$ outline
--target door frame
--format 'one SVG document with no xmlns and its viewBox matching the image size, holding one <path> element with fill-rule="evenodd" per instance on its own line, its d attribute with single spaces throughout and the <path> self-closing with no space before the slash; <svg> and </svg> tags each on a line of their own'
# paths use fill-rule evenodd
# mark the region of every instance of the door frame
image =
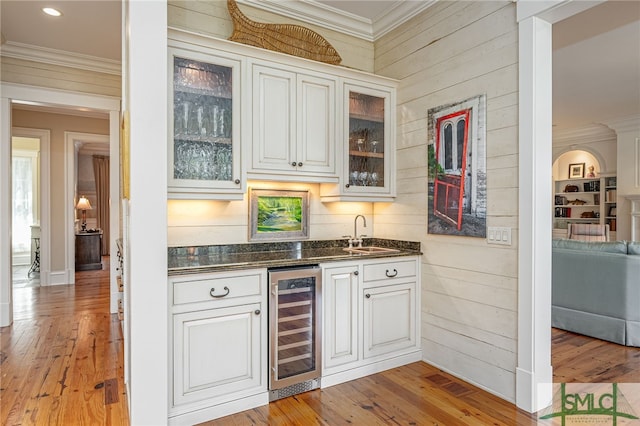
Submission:
<svg viewBox="0 0 640 426">
<path fill-rule="evenodd" d="M 519 64 L 518 173 L 519 180 L 518 223 L 518 325 L 516 383 L 516 406 L 529 412 L 538 411 L 552 404 L 553 378 L 551 362 L 551 289 L 552 183 L 552 24 L 560 21 L 600 4 L 604 0 L 584 1 L 561 0 L 555 1 L 517 1 L 517 8 Z"/>
<path fill-rule="evenodd" d="M 76 92 L 4 82 L 0 82 L 0 238 L 0 327 L 12 325 L 13 317 L 11 250 L 11 145 L 11 105 L 14 101 L 31 102 L 38 105 L 76 109 L 86 108 L 90 110 L 108 113 L 109 117 L 110 132 L 109 136 L 111 155 L 115 154 L 115 158 L 119 158 L 119 136 L 120 99 L 115 97 Z M 111 212 L 111 230 L 115 236 L 119 234 L 119 200 L 112 203 Z M 115 270 L 117 262 L 110 262 L 111 274 L 111 312 L 117 312 L 117 300 L 114 300 L 114 287 L 117 293 L 117 284 L 115 280 Z M 119 178 L 117 173 L 109 179 L 112 186 L 114 180 Z M 115 242 L 110 249 L 115 253 Z"/>
</svg>

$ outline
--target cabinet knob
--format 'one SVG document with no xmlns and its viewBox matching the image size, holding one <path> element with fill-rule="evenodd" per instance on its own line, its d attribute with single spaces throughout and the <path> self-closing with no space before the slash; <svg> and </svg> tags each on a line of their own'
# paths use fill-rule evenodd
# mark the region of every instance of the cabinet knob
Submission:
<svg viewBox="0 0 640 426">
<path fill-rule="evenodd" d="M 240 184 L 241 180 L 240 182 L 240 179 L 235 179 L 234 182 L 236 184 Z"/>
<path fill-rule="evenodd" d="M 356 276 L 360 275 L 359 274 L 359 271 L 356 270 L 356 272 L 355 270 L 353 274 Z"/>
<path fill-rule="evenodd" d="M 365 293 L 365 297 L 367 298 L 370 298 L 371 296 L 371 295 L 367 293 L 366 295 Z"/>
<path fill-rule="evenodd" d="M 385 271 L 386 276 L 390 278 L 397 276 L 398 272 L 396 269 L 393 269 L 393 271 L 390 275 L 390 271 L 388 270 Z"/>
<path fill-rule="evenodd" d="M 255 315 L 259 315 L 261 312 L 261 310 L 259 309 L 255 310 L 254 313 Z"/>
<path fill-rule="evenodd" d="M 303 165 L 303 163 L 302 162 L 298 162 L 297 165 L 298 167 L 302 167 Z"/>
<path fill-rule="evenodd" d="M 348 183 L 344 186 L 347 188 L 351 187 L 350 186 L 350 184 Z"/>
<path fill-rule="evenodd" d="M 295 161 L 290 164 L 294 167 L 296 167 L 297 163 Z"/>
</svg>

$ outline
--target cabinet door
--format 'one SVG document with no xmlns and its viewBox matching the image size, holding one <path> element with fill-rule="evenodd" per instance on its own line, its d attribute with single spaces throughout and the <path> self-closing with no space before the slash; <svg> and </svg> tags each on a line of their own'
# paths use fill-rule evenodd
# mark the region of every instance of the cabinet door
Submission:
<svg viewBox="0 0 640 426">
<path fill-rule="evenodd" d="M 336 108 L 335 81 L 306 75 L 298 75 L 297 79 L 298 103 L 297 109 L 298 115 L 298 131 L 296 156 L 298 172 L 326 173 L 335 175 L 335 153 L 336 135 L 335 112 Z"/>
<path fill-rule="evenodd" d="M 364 359 L 417 346 L 415 300 L 416 302 L 416 282 L 406 283 L 374 288 L 364 289 L 364 334 L 363 338 L 364 346 Z"/>
<path fill-rule="evenodd" d="M 297 163 L 295 143 L 296 129 L 295 125 L 296 117 L 295 111 L 296 93 L 296 74 L 282 70 L 258 65 L 253 65 L 253 151 L 252 168 L 260 170 L 287 171 L 294 171 L 297 167 Z"/>
<path fill-rule="evenodd" d="M 261 311 L 261 303 L 178 314 L 173 315 L 173 332 L 174 350 L 173 367 L 173 391 L 174 405 L 219 397 L 229 397 L 231 393 L 252 390 L 266 390 L 262 372 L 266 365 L 266 360 L 260 356 L 266 349 L 261 346 L 261 319 L 266 316 Z"/>
<path fill-rule="evenodd" d="M 170 198 L 241 198 L 244 191 L 244 177 L 241 165 L 240 116 L 240 93 L 239 84 L 241 72 L 241 60 L 222 57 L 203 52 L 170 48 L 169 73 L 171 80 L 169 95 L 169 130 L 170 138 L 168 156 L 168 190 Z"/>
<path fill-rule="evenodd" d="M 345 83 L 342 88 L 342 120 L 340 134 L 341 141 L 338 145 L 342 151 L 338 154 L 342 159 L 340 169 L 340 183 L 336 185 L 322 184 L 321 190 L 322 201 L 388 201 L 395 197 L 396 190 L 395 149 L 395 88 L 361 82 L 351 81 Z"/>
<path fill-rule="evenodd" d="M 323 347 L 324 353 L 324 368 L 331 368 L 347 364 L 358 360 L 359 356 L 358 351 L 358 266 L 348 266 L 344 267 L 328 268 L 323 271 L 324 281 L 323 285 L 324 311 L 324 343 Z"/>
</svg>

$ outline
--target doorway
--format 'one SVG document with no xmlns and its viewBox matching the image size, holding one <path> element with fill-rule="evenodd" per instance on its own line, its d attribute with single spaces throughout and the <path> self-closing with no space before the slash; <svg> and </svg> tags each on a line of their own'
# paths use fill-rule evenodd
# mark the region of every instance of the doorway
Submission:
<svg viewBox="0 0 640 426">
<path fill-rule="evenodd" d="M 0 189 L 0 249 L 0 326 L 9 326 L 13 320 L 13 314 L 11 232 L 12 197 L 11 178 L 11 136 L 12 124 L 20 126 L 14 119 L 12 109 L 17 105 L 36 105 L 40 108 L 57 110 L 60 114 L 88 111 L 100 114 L 107 123 L 105 132 L 108 136 L 111 158 L 119 158 L 119 99 L 103 96 L 96 96 L 43 88 L 2 83 L 3 97 L 0 104 L 1 132 L 1 141 L 2 155 L 0 159 L 2 174 Z M 69 232 L 73 235 L 73 229 L 67 232 L 67 226 L 44 223 L 51 219 L 51 214 L 46 214 L 44 209 L 45 199 L 45 191 L 41 192 L 41 229 L 40 252 L 40 285 L 68 284 L 70 276 L 75 276 L 73 259 L 69 268 L 67 247 L 74 242 L 69 237 Z M 64 217 L 74 217 L 74 207 L 67 192 L 65 182 L 65 166 L 72 165 L 63 154 L 62 167 L 58 164 L 45 172 L 43 168 L 46 143 L 41 145 L 41 180 L 62 190 L 62 196 L 51 196 L 49 202 L 49 211 L 63 212 Z M 119 235 L 119 178 L 118 161 L 110 167 L 110 185 L 113 201 L 110 205 L 110 224 L 112 235 Z M 109 262 L 111 298 L 111 312 L 117 312 L 118 287 L 115 278 L 115 262 Z M 52 129 L 51 140 L 55 139 L 64 144 L 64 135 L 56 134 Z M 56 244 L 62 244 L 62 249 L 53 248 L 54 236 Z M 54 124 L 40 126 L 53 129 Z M 115 248 L 115 239 L 108 243 Z M 60 147 L 55 151 L 64 151 L 64 147 Z"/>
<path fill-rule="evenodd" d="M 14 287 L 32 287 L 40 285 L 40 190 L 40 139 L 35 137 L 28 137 L 12 136 L 12 157 L 11 161 L 12 179 L 12 283 Z"/>
</svg>

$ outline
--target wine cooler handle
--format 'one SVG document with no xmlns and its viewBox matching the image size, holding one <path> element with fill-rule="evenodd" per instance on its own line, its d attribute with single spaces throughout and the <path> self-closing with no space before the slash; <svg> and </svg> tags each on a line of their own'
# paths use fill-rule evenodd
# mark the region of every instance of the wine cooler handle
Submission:
<svg viewBox="0 0 640 426">
<path fill-rule="evenodd" d="M 396 269 L 393 269 L 393 273 L 391 275 L 387 269 L 385 273 L 387 277 L 391 278 L 397 276 L 398 272 Z"/>
<path fill-rule="evenodd" d="M 367 293 L 366 295 L 365 293 L 365 297 L 367 298 L 370 298 L 371 296 L 371 295 Z"/>
<path fill-rule="evenodd" d="M 273 283 L 272 286 L 272 295 L 277 296 L 278 285 L 277 283 Z"/>
<path fill-rule="evenodd" d="M 226 286 L 225 285 L 224 289 L 227 292 L 221 295 L 215 295 L 215 288 L 211 288 L 210 292 L 210 296 L 214 298 L 221 298 L 226 296 L 230 293 L 230 289 Z"/>
</svg>

